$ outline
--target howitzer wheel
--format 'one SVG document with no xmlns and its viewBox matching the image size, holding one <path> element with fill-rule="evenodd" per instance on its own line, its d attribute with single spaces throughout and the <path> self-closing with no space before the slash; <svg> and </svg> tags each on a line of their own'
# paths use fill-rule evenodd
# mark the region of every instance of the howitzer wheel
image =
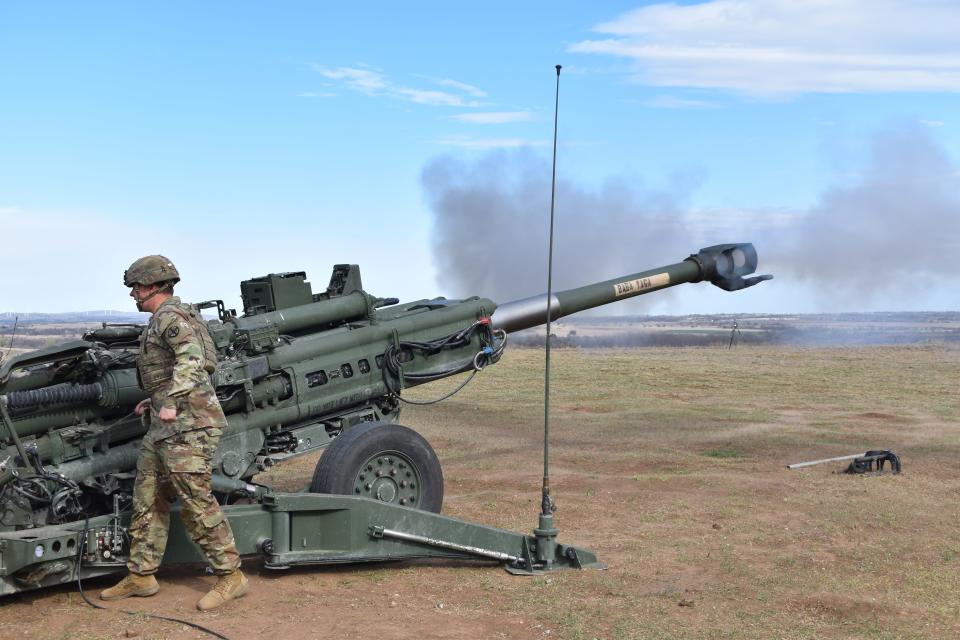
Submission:
<svg viewBox="0 0 960 640">
<path fill-rule="evenodd" d="M 443 477 L 439 460 L 429 443 L 418 433 L 401 425 L 385 423 L 365 423 L 346 430 L 328 446 L 317 464 L 310 487 L 311 492 L 336 494 L 355 495 L 438 513 L 441 509 L 443 497 Z"/>
</svg>

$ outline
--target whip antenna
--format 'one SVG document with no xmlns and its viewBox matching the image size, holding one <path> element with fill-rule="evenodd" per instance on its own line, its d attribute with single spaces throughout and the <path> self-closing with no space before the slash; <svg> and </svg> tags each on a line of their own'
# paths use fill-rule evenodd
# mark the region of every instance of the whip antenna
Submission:
<svg viewBox="0 0 960 640">
<path fill-rule="evenodd" d="M 552 569 L 556 560 L 555 553 L 556 537 L 559 532 L 553 525 L 553 513 L 555 506 L 550 494 L 549 477 L 549 443 L 550 405 L 549 401 L 551 358 L 551 324 L 553 308 L 552 299 L 552 275 L 556 174 L 557 133 L 558 127 L 560 65 L 556 65 L 556 86 L 553 149 L 551 192 L 547 282 L 547 312 L 545 354 L 544 399 L 544 464 L 541 506 L 538 527 L 533 531 L 537 541 L 537 559 L 544 571 Z"/>
<path fill-rule="evenodd" d="M 554 505 L 550 494 L 549 479 L 549 455 L 550 395 L 551 341 L 552 301 L 552 273 L 555 205 L 556 168 L 559 96 L 559 84 L 561 65 L 556 65 L 556 88 L 552 167 L 550 218 L 548 246 L 547 295 L 547 312 L 545 354 L 544 421 L 544 471 L 542 489 L 541 514 L 546 515 L 552 514 Z"/>
<path fill-rule="evenodd" d="M 556 65 L 556 87 L 554 123 L 548 259 L 547 270 L 545 366 L 544 385 L 544 452 L 542 493 L 538 525 L 533 531 L 533 539 L 525 539 L 521 562 L 505 568 L 508 572 L 518 575 L 532 575 L 567 568 L 592 568 L 605 569 L 605 565 L 597 561 L 595 554 L 585 549 L 578 549 L 557 543 L 558 529 L 554 527 L 555 504 L 550 494 L 549 463 L 551 338 L 552 316 L 555 308 L 562 312 L 552 293 L 552 274 L 556 181 L 556 168 L 559 102 L 559 84 L 561 65 Z"/>
</svg>

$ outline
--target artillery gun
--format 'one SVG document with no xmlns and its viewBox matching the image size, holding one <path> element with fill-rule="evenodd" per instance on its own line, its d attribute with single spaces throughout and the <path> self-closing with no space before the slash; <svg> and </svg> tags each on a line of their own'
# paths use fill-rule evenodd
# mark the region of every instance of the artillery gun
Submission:
<svg viewBox="0 0 960 640">
<path fill-rule="evenodd" d="M 218 317 L 207 322 L 219 359 L 212 380 L 229 422 L 214 460 L 213 488 L 224 503 L 240 495 L 246 504 L 224 504 L 242 554 L 261 554 L 267 568 L 418 557 L 490 558 L 521 572 L 598 563 L 590 551 L 441 516 L 444 477 L 435 452 L 422 436 L 398 423 L 404 389 L 459 374 L 473 375 L 499 360 L 510 332 L 540 325 L 576 312 L 684 283 L 706 281 L 730 291 L 750 286 L 771 276 L 744 277 L 756 271 L 757 255 L 751 244 L 726 244 L 706 248 L 678 263 L 559 293 L 499 304 L 479 296 L 456 301 L 438 298 L 401 304 L 394 298 L 377 298 L 364 291 L 357 265 L 335 265 L 328 289 L 315 295 L 303 271 L 274 274 L 241 282 L 243 314 L 239 316 L 218 300 L 199 304 L 201 309 L 215 309 Z M 104 325 L 78 340 L 14 357 L 0 369 L 0 596 L 124 570 L 128 544 L 126 532 L 139 443 L 147 428 L 131 411 L 145 395 L 137 384 L 135 358 L 143 325 Z M 324 448 L 307 492 L 280 493 L 255 483 L 255 475 L 278 462 Z M 201 557 L 180 526 L 175 517 L 164 563 L 200 561 Z"/>
</svg>

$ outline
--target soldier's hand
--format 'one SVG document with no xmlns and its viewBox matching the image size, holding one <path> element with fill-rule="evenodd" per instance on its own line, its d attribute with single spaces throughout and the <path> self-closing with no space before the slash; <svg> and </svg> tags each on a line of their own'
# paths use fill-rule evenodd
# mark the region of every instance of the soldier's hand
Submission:
<svg viewBox="0 0 960 640">
<path fill-rule="evenodd" d="M 161 421 L 166 422 L 172 422 L 176 420 L 177 412 L 175 408 L 162 407 L 159 413 L 159 417 Z"/>
<path fill-rule="evenodd" d="M 134 411 L 137 416 L 142 416 L 151 406 L 151 400 L 148 398 L 140 401 L 135 407 Z"/>
</svg>

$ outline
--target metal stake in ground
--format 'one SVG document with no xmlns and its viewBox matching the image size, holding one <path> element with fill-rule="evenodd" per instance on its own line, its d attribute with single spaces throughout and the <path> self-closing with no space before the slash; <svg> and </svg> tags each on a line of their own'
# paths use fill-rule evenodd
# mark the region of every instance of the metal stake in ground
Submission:
<svg viewBox="0 0 960 640">
<path fill-rule="evenodd" d="M 735 320 L 731 331 L 730 340 L 728 347 L 730 350 L 734 345 L 738 335 L 742 340 L 742 334 L 739 329 L 737 320 Z"/>
</svg>

